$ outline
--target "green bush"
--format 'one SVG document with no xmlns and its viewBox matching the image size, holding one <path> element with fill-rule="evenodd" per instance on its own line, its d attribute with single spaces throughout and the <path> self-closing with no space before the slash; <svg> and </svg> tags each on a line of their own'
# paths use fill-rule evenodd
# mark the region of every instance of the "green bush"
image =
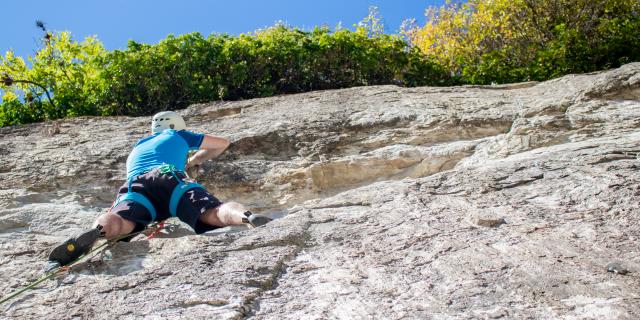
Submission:
<svg viewBox="0 0 640 320">
<path fill-rule="evenodd" d="M 453 1 L 438 9 L 430 9 L 426 26 L 401 32 L 410 37 L 410 45 L 400 35 L 386 35 L 375 8 L 356 30 L 319 28 L 309 31 L 279 25 L 236 37 L 215 34 L 205 37 L 198 33 L 170 36 L 153 45 L 130 42 L 125 50 L 108 51 L 93 37 L 80 42 L 73 41 L 69 33 L 46 34 L 41 49 L 27 62 L 9 52 L 0 58 L 0 89 L 2 96 L 0 107 L 0 126 L 86 115 L 149 115 L 158 111 L 183 108 L 191 104 L 219 100 L 233 100 L 357 86 L 392 84 L 408 86 L 500 83 L 549 79 L 569 73 L 580 73 L 609 68 L 640 59 L 640 3 L 636 0 L 470 0 L 463 3 Z"/>
<path fill-rule="evenodd" d="M 131 41 L 125 50 L 105 51 L 97 40 L 90 38 L 81 43 L 72 41 L 68 33 L 53 34 L 31 61 L 30 67 L 20 58 L 7 53 L 0 65 L 0 74 L 18 80 L 27 80 L 32 83 L 16 83 L 1 88 L 5 91 L 0 114 L 2 125 L 23 123 L 81 115 L 148 115 L 161 110 L 184 108 L 190 104 L 215 100 L 234 100 L 319 90 L 383 84 L 416 85 L 440 85 L 449 83 L 449 78 L 435 62 L 425 56 L 416 48 L 411 48 L 399 37 L 359 28 L 355 31 L 343 30 L 331 31 L 327 28 L 317 28 L 309 32 L 277 25 L 267 29 L 234 37 L 226 35 L 212 35 L 206 38 L 197 33 L 169 37 L 152 46 Z M 51 104 L 45 97 L 49 93 L 53 98 Z"/>
<path fill-rule="evenodd" d="M 356 31 L 341 30 L 333 32 L 325 28 L 317 28 L 310 33 L 278 25 L 252 34 L 230 37 L 226 35 L 213 35 L 206 38 L 197 33 L 169 37 L 154 45 L 145 45 L 131 42 L 126 51 L 115 51 L 107 54 L 102 75 L 103 81 L 109 83 L 109 89 L 101 99 L 109 108 L 111 114 L 129 114 L 136 115 L 149 114 L 157 111 L 184 107 L 190 104 L 222 99 L 227 100 L 243 99 L 309 91 L 367 85 L 396 83 L 406 85 L 442 84 L 448 80 L 433 61 L 429 60 L 416 50 L 409 49 L 405 42 L 394 36 L 384 35 L 370 38 L 364 28 Z"/>
<path fill-rule="evenodd" d="M 101 71 L 102 61 L 106 53 L 101 43 L 90 37 L 80 43 L 71 39 L 71 35 L 65 31 L 45 38 L 44 44 L 34 57 L 29 57 L 27 65 L 23 58 L 14 56 L 11 51 L 0 57 L 0 76 L 3 80 L 0 84 L 3 93 L 0 108 L 0 121 L 2 125 L 26 123 L 58 118 L 99 114 L 100 107 L 99 94 L 104 90 L 104 86 L 99 77 Z"/>
</svg>

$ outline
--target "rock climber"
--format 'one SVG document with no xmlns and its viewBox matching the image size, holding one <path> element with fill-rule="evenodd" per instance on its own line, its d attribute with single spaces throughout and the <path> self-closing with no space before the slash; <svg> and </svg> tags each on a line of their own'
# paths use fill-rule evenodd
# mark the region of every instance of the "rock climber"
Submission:
<svg viewBox="0 0 640 320">
<path fill-rule="evenodd" d="M 195 171 L 207 160 L 219 156 L 226 150 L 230 143 L 226 138 L 187 131 L 185 122 L 180 115 L 171 111 L 157 113 L 151 120 L 151 135 L 138 141 L 130 153 L 126 162 L 127 180 L 120 189 L 110 210 L 97 218 L 93 227 L 55 247 L 49 254 L 50 264 L 64 266 L 74 261 L 88 251 L 99 238 L 111 239 L 143 231 L 150 223 L 176 217 L 187 224 L 198 234 L 226 226 L 248 224 L 256 228 L 272 220 L 264 215 L 254 214 L 239 203 L 233 202 L 222 203 L 202 186 L 194 182 L 187 173 Z M 192 156 L 188 157 L 189 151 L 196 151 Z"/>
</svg>

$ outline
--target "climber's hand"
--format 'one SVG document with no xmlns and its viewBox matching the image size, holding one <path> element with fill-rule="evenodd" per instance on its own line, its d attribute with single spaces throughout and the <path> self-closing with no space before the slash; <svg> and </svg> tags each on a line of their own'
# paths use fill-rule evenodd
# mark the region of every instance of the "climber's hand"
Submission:
<svg viewBox="0 0 640 320">
<path fill-rule="evenodd" d="M 187 174 L 191 179 L 195 179 L 200 175 L 201 161 L 200 162 L 198 158 L 190 157 L 188 161 L 185 169 Z"/>
<path fill-rule="evenodd" d="M 189 178 L 194 179 L 196 179 L 200 174 L 200 167 L 199 165 L 197 166 L 186 167 L 186 172 Z"/>
</svg>

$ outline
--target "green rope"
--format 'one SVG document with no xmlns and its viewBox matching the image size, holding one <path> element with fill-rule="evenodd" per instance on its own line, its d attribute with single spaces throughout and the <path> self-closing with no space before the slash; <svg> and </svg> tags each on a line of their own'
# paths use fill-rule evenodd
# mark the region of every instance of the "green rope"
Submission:
<svg viewBox="0 0 640 320">
<path fill-rule="evenodd" d="M 1 300 L 0 301 L 0 305 L 6 302 L 28 290 L 35 288 L 39 284 L 51 278 L 62 271 L 68 270 L 71 267 L 92 254 L 102 249 L 108 245 L 116 242 L 127 237 L 134 236 L 140 234 L 150 228 L 148 227 L 143 230 L 125 235 L 124 235 L 108 240 L 102 244 L 92 249 L 67 265 L 68 266 L 60 266 L 53 270 L 47 272 L 40 278 L 36 280 L 30 284 L 14 292 Z M 157 223 L 153 225 L 154 227 Z"/>
<path fill-rule="evenodd" d="M 32 289 L 39 284 L 49 279 L 59 272 L 62 269 L 60 268 L 57 269 L 49 272 L 44 275 L 44 276 L 30 284 L 4 298 L 0 301 L 0 304 L 2 304 L 7 301 L 8 301 L 17 296 L 28 290 Z"/>
</svg>

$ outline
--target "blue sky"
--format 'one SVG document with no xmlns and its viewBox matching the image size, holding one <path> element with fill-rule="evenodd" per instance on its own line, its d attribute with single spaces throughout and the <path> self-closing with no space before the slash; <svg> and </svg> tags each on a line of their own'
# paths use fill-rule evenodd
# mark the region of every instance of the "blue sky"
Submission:
<svg viewBox="0 0 640 320">
<path fill-rule="evenodd" d="M 270 1 L 248 0 L 215 1 L 193 0 L 170 1 L 166 0 L 111 0 L 107 1 L 89 0 L 82 1 L 74 0 L 42 1 L 22 0 L 3 3 L 3 13 L 0 22 L 0 50 L 2 54 L 12 48 L 16 54 L 23 56 L 31 55 L 36 50 L 41 33 L 35 26 L 36 19 L 44 21 L 48 29 L 58 31 L 71 31 L 75 39 L 79 40 L 96 34 L 109 50 L 125 48 L 129 39 L 145 43 L 156 43 L 169 34 L 180 34 L 198 31 L 205 35 L 215 32 L 236 35 L 273 25 L 277 21 L 282 21 L 289 25 L 309 29 L 319 25 L 326 25 L 333 28 L 339 23 L 344 27 L 351 27 L 367 15 L 369 6 L 377 6 L 385 24 L 385 32 L 396 33 L 402 21 L 407 18 L 415 18 L 420 24 L 424 24 L 424 10 L 431 5 L 442 5 L 444 0 L 330 0 L 315 1 L 291 0 Z"/>
</svg>

